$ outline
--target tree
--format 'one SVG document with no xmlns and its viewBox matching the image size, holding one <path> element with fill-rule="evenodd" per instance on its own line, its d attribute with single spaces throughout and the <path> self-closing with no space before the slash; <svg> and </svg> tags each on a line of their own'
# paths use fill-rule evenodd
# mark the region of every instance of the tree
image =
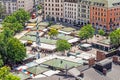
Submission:
<svg viewBox="0 0 120 80">
<path fill-rule="evenodd" d="M 98 31 L 99 35 L 104 36 L 105 34 L 104 30 L 101 29 Z"/>
<path fill-rule="evenodd" d="M 30 19 L 30 14 L 24 10 L 23 9 L 19 9 L 19 10 L 13 13 L 12 15 L 8 16 L 4 19 L 3 26 L 4 27 L 8 27 L 16 33 L 17 32 L 19 32 L 24 29 L 25 23 L 27 21 Z"/>
<path fill-rule="evenodd" d="M 6 27 L 5 29 L 4 27 L 4 31 L 1 33 L 0 34 L 0 55 L 1 55 L 4 62 L 4 64 L 6 64 L 10 62 L 11 63 L 15 63 L 24 59 L 25 56 L 26 58 L 26 49 L 22 43 L 17 39 L 13 38 L 13 33 L 10 29 Z"/>
<path fill-rule="evenodd" d="M 13 32 L 14 30 L 14 33 L 22 31 L 24 27 L 23 27 L 21 23 L 16 22 L 14 23 L 10 23 L 5 22 L 3 23 L 3 27 L 5 27 L 10 28 Z"/>
<path fill-rule="evenodd" d="M 8 28 L 4 28 L 4 30 L 1 34 L 0 32 L 0 54 L 2 57 L 4 63 L 7 63 L 7 59 L 8 61 L 7 56 L 7 46 L 8 48 L 7 43 L 9 38 L 13 37 L 13 31 L 12 31 Z M 10 46 L 9 45 L 9 47 L 10 47 Z"/>
<path fill-rule="evenodd" d="M 13 16 L 15 16 L 18 22 L 22 24 L 24 27 L 25 24 L 24 23 L 30 19 L 30 14 L 23 9 L 20 9 L 13 13 Z"/>
<path fill-rule="evenodd" d="M 51 28 L 49 33 L 48 33 L 50 37 L 53 37 L 58 35 L 58 30 L 54 29 L 55 28 Z"/>
<path fill-rule="evenodd" d="M 26 56 L 26 48 L 24 46 L 18 39 L 14 38 L 11 38 L 8 40 L 7 47 L 8 45 L 7 50 L 7 55 L 8 59 L 11 63 L 15 63 L 23 60 Z"/>
<path fill-rule="evenodd" d="M 16 76 L 14 76 L 14 75 L 10 73 L 10 68 L 6 66 L 5 66 L 1 68 L 0 69 L 0 80 L 20 80 L 20 78 Z"/>
<path fill-rule="evenodd" d="M 1 55 L 0 56 L 0 67 L 2 67 L 4 63 L 3 62 Z"/>
<path fill-rule="evenodd" d="M 4 41 L 6 41 L 5 43 L 7 43 L 7 40 L 8 38 L 13 37 L 14 33 L 14 31 L 7 27 L 5 27 L 3 32 L 2 33 L 4 37 Z"/>
<path fill-rule="evenodd" d="M 13 29 L 15 32 L 19 32 L 23 30 L 24 26 L 21 25 L 23 24 L 16 22 L 15 23 L 14 22 L 12 26 L 15 28 Z"/>
<path fill-rule="evenodd" d="M 43 6 L 39 5 L 37 6 L 38 10 L 42 9 L 42 7 Z"/>
<path fill-rule="evenodd" d="M 89 24 L 85 26 L 80 29 L 79 35 L 80 39 L 86 39 L 86 43 L 87 41 L 87 39 L 92 38 L 95 32 L 94 28 Z"/>
<path fill-rule="evenodd" d="M 5 66 L 1 68 L 0 69 L 0 78 L 1 80 L 5 80 L 6 74 L 7 76 L 10 72 L 10 68 L 6 66 Z"/>
<path fill-rule="evenodd" d="M 16 76 L 15 76 L 12 74 L 8 74 L 5 79 L 6 80 L 20 80 L 20 78 Z"/>
<path fill-rule="evenodd" d="M 4 22 L 7 23 L 13 23 L 17 22 L 17 20 L 15 16 L 11 15 L 6 17 L 5 16 Z"/>
<path fill-rule="evenodd" d="M 58 51 L 62 51 L 65 52 L 65 50 L 69 50 L 71 47 L 70 43 L 67 42 L 67 40 L 59 40 L 56 42 L 56 46 Z"/>
<path fill-rule="evenodd" d="M 110 40 L 111 44 L 118 46 L 120 45 L 120 29 L 118 29 L 116 30 L 112 32 L 111 32 L 109 36 L 110 36 Z"/>
<path fill-rule="evenodd" d="M 5 13 L 5 8 L 0 1 L 0 18 L 3 18 Z"/>
</svg>

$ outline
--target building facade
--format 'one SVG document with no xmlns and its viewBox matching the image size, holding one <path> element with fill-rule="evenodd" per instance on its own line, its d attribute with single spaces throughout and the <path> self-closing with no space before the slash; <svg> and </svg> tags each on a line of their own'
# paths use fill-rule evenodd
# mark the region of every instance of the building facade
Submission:
<svg viewBox="0 0 120 80">
<path fill-rule="evenodd" d="M 2 4 L 3 5 L 4 5 L 6 10 L 6 14 L 10 14 L 15 11 L 16 11 L 17 7 L 17 3 L 15 2 L 18 0 L 0 0 L 0 1 Z"/>
<path fill-rule="evenodd" d="M 33 10 L 33 6 L 34 4 L 33 0 L 17 0 L 17 9 L 20 9 L 21 8 L 25 10 L 26 11 L 32 12 L 31 11 Z"/>
<path fill-rule="evenodd" d="M 25 10 L 26 11 L 32 11 L 33 7 L 33 0 L 0 0 L 1 3 L 5 6 L 6 10 L 6 14 L 10 14 L 17 10 L 21 8 Z"/>
<path fill-rule="evenodd" d="M 90 10 L 91 0 L 78 0 L 78 21 L 77 19 L 78 25 L 85 25 L 90 23 Z"/>
<path fill-rule="evenodd" d="M 44 19 L 55 21 L 59 21 L 63 22 L 63 4 L 64 0 L 44 0 Z"/>
<path fill-rule="evenodd" d="M 65 0 L 64 3 L 64 14 L 63 12 L 64 16 L 64 22 L 66 22 L 72 24 L 76 24 L 77 23 L 78 9 L 78 5 L 77 0 Z"/>
<path fill-rule="evenodd" d="M 97 29 L 102 29 L 108 32 L 113 30 L 119 27 L 120 27 L 120 0 L 103 0 L 105 1 L 101 0 L 99 0 L 95 1 L 97 0 L 92 0 L 92 4 L 90 8 L 90 23 Z"/>
<path fill-rule="evenodd" d="M 111 31 L 119 27 L 120 27 L 120 0 L 103 0 L 105 1 L 101 0 L 44 0 L 44 17 L 45 19 L 49 19 L 55 21 L 61 21 L 67 23 L 73 24 L 82 25 L 82 26 L 90 23 L 97 29 L 102 29 L 109 32 L 110 31 Z"/>
</svg>

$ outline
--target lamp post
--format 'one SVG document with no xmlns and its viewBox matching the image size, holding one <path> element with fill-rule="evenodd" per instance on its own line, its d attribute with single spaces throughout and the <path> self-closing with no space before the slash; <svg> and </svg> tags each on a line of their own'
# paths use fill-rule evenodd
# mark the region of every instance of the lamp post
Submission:
<svg viewBox="0 0 120 80">
<path fill-rule="evenodd" d="M 36 13 L 36 19 L 37 17 L 36 24 L 36 47 L 37 49 L 36 48 L 37 52 L 37 59 L 41 58 L 40 57 L 40 39 L 39 32 L 38 19 L 38 7 L 35 0 L 34 0 L 34 4 L 33 8 Z"/>
<path fill-rule="evenodd" d="M 65 66 L 66 72 L 65 70 L 66 77 L 68 77 L 68 73 L 67 75 L 68 70 L 67 63 Z"/>
</svg>

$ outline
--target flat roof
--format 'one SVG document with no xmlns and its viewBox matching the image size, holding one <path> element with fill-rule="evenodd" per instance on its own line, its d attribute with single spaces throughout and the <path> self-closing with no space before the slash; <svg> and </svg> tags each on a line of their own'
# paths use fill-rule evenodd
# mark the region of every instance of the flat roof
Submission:
<svg viewBox="0 0 120 80">
<path fill-rule="evenodd" d="M 82 44 L 79 46 L 84 47 L 91 47 L 93 45 L 87 44 Z"/>
<path fill-rule="evenodd" d="M 96 64 L 103 66 L 107 64 L 112 63 L 112 59 L 105 59 L 97 63 Z"/>
</svg>

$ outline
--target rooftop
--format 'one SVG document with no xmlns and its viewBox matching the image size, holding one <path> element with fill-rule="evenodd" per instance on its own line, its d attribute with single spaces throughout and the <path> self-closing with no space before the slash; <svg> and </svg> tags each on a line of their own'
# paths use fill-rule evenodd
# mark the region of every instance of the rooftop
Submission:
<svg viewBox="0 0 120 80">
<path fill-rule="evenodd" d="M 120 78 L 119 73 L 120 75 L 120 66 L 115 64 L 112 65 L 112 70 L 108 72 L 106 76 L 102 75 L 101 73 L 97 71 L 93 68 L 90 68 L 84 71 L 83 70 L 84 76 L 83 80 L 119 80 Z M 64 74 L 60 75 L 62 74 L 57 74 L 52 76 L 42 78 L 34 79 L 31 80 L 35 80 L 75 80 L 75 78 L 71 76 L 70 75 L 67 79 Z M 60 78 L 61 79 L 59 79 L 59 78 Z"/>
<path fill-rule="evenodd" d="M 112 68 L 112 70 L 108 72 L 106 76 L 102 75 L 101 73 L 97 71 L 93 68 L 87 69 L 89 70 L 84 71 L 84 80 L 119 80 L 120 78 L 119 73 L 120 75 L 120 66 L 113 63 Z"/>
<path fill-rule="evenodd" d="M 105 1 L 101 0 L 91 0 L 95 6 L 98 5 L 103 7 L 103 6 L 109 8 L 111 8 L 115 6 L 116 8 L 116 6 L 120 6 L 120 0 L 103 0 Z M 100 4 L 98 4 L 98 3 L 99 3 Z M 102 4 L 103 4 L 104 5 L 102 5 Z"/>
</svg>

